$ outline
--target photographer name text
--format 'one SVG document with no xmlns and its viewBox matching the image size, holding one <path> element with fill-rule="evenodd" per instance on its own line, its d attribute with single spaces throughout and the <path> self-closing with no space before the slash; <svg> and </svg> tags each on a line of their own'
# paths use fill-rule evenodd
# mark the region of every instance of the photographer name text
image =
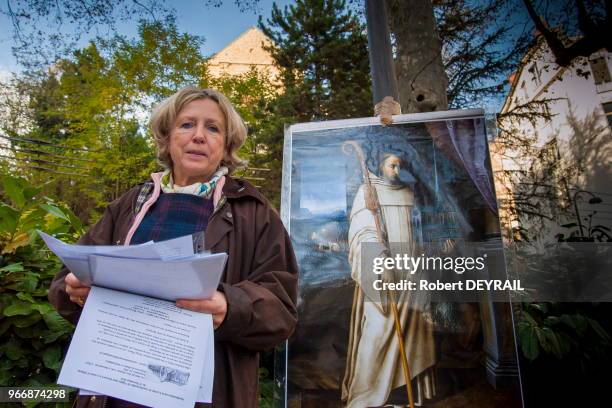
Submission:
<svg viewBox="0 0 612 408">
<path fill-rule="evenodd" d="M 439 280 L 433 281 L 422 279 L 417 282 L 404 279 L 397 282 L 386 282 L 381 279 L 373 281 L 373 288 L 378 291 L 446 291 L 492 291 L 504 291 L 508 290 L 517 291 L 523 291 L 520 280 L 472 280 L 468 279 L 463 281 L 453 282 L 443 282 Z"/>
</svg>

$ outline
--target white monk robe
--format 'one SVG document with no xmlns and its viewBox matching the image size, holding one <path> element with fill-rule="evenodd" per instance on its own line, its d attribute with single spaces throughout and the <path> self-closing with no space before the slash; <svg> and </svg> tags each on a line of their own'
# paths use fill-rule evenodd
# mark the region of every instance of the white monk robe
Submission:
<svg viewBox="0 0 612 408">
<path fill-rule="evenodd" d="M 365 205 L 364 188 L 363 184 L 356 194 L 351 213 L 348 239 L 350 246 L 349 255 L 352 271 L 351 275 L 357 284 L 353 302 L 349 343 L 345 373 L 342 388 L 342 400 L 349 408 L 377 407 L 385 404 L 391 391 L 406 384 L 394 324 L 393 316 L 390 306 L 385 314 L 381 307 L 381 299 L 368 299 L 360 287 L 361 242 L 378 242 L 373 213 Z M 435 393 L 433 366 L 435 362 L 435 349 L 432 324 L 422 317 L 421 311 L 410 307 L 410 293 L 406 291 L 396 291 L 400 321 L 402 325 L 404 342 L 412 377 L 417 377 L 417 387 L 413 389 L 415 403 L 423 398 L 432 398 Z M 382 179 L 371 174 L 370 179 L 377 192 L 388 237 L 388 241 L 394 243 L 404 243 L 402 251 L 414 251 L 411 217 L 414 204 L 414 194 L 406 185 L 392 185 L 385 183 Z M 370 290 L 367 294 L 379 293 Z M 370 270 L 364 273 L 374 273 Z"/>
</svg>

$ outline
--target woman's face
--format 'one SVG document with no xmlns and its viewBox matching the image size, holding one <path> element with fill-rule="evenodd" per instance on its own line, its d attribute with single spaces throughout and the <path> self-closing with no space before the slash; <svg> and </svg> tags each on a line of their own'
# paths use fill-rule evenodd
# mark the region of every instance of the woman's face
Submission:
<svg viewBox="0 0 612 408">
<path fill-rule="evenodd" d="M 211 99 L 199 99 L 186 104 L 179 113 L 170 132 L 170 145 L 169 150 L 173 166 L 173 175 L 174 183 L 183 186 L 195 183 L 208 181 L 218 168 L 224 156 L 224 150 L 226 135 L 226 125 L 223 113 L 216 102 Z"/>
</svg>

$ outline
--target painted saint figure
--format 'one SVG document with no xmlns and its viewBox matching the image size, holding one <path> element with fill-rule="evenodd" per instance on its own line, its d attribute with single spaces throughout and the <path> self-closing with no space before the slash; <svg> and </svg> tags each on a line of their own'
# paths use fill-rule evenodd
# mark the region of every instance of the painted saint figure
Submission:
<svg viewBox="0 0 612 408">
<path fill-rule="evenodd" d="M 385 303 L 386 299 L 378 291 L 375 299 L 373 291 L 361 289 L 361 243 L 378 242 L 374 213 L 366 207 L 366 186 L 362 185 L 355 196 L 350 216 L 350 224 L 348 236 L 351 274 L 356 284 L 353 302 L 347 360 L 342 387 L 342 400 L 348 408 L 376 407 L 390 404 L 389 398 L 392 391 L 406 385 L 394 323 L 393 315 Z M 381 176 L 369 175 L 371 185 L 375 188 L 380 206 L 383 228 L 387 234 L 388 242 L 401 243 L 399 251 L 410 254 L 414 252 L 412 216 L 415 205 L 413 190 L 400 180 L 401 159 L 393 154 L 385 154 L 380 166 Z M 410 301 L 410 292 L 396 292 L 399 316 L 403 331 L 403 341 L 411 373 L 416 403 L 434 397 L 435 387 L 433 367 L 435 363 L 435 348 L 432 325 Z"/>
</svg>

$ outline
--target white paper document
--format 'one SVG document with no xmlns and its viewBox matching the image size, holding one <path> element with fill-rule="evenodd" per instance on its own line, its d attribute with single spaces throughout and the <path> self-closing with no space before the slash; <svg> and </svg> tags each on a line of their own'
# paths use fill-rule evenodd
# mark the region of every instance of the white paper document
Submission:
<svg viewBox="0 0 612 408">
<path fill-rule="evenodd" d="M 95 245 L 75 245 L 67 244 L 52 236 L 41 231 L 37 231 L 45 243 L 62 261 L 79 280 L 86 285 L 90 285 L 93 283 L 91 273 L 89 266 L 89 255 L 96 254 L 100 254 L 145 259 L 159 259 L 158 252 L 155 250 L 153 241 L 142 244 L 129 246 Z"/>
<path fill-rule="evenodd" d="M 204 362 L 204 370 L 196 402 L 208 403 L 212 403 L 212 395 L 214 380 L 214 341 L 207 341 Z M 103 395 L 89 390 L 79 389 L 79 395 L 89 396 L 90 395 Z M 206 372 L 207 369 L 211 371 Z"/>
<path fill-rule="evenodd" d="M 159 259 L 166 260 L 185 258 L 194 255 L 193 244 L 193 239 L 191 235 L 187 235 L 180 237 L 155 243 L 153 247 Z M 208 251 L 203 253 L 209 253 Z"/>
<path fill-rule="evenodd" d="M 152 407 L 193 407 L 196 401 L 210 402 L 212 395 L 212 384 L 214 369 L 214 345 L 212 319 L 210 315 L 177 308 L 174 303 L 97 287 L 92 287 L 62 367 L 58 383 Z"/>
<path fill-rule="evenodd" d="M 158 242 L 148 242 L 143 244 L 130 246 L 118 246 L 74 245 L 67 244 L 43 232 L 38 231 L 45 243 L 83 284 L 104 287 L 168 300 L 185 299 L 202 299 L 211 297 L 217 287 L 227 259 L 226 253 L 212 254 L 205 252 L 194 254 L 192 236 L 188 235 L 170 240 Z"/>
<path fill-rule="evenodd" d="M 217 254 L 197 254 L 187 258 L 164 261 L 160 260 L 121 258 L 99 255 L 89 255 L 89 261 L 93 285 L 169 300 L 184 299 L 203 299 L 210 298 L 217 288 L 227 259 L 227 253 Z"/>
<path fill-rule="evenodd" d="M 214 334 L 211 316 L 178 308 L 171 302 L 180 299 L 209 299 L 217 288 L 227 260 L 227 254 L 194 253 L 195 237 L 189 235 L 166 241 L 129 246 L 100 246 L 70 245 L 39 231 L 46 244 L 83 283 L 92 285 L 57 383 L 80 388 L 83 395 L 102 394 L 153 407 L 193 407 L 195 402 L 211 402 L 214 374 Z M 204 237 L 197 237 L 202 243 Z"/>
</svg>

